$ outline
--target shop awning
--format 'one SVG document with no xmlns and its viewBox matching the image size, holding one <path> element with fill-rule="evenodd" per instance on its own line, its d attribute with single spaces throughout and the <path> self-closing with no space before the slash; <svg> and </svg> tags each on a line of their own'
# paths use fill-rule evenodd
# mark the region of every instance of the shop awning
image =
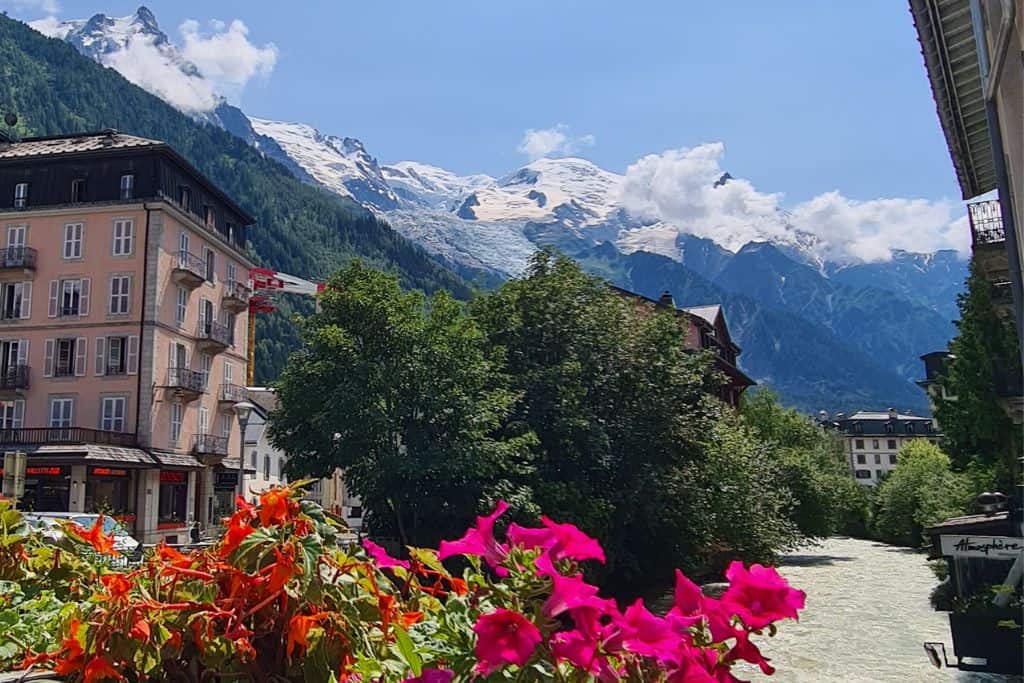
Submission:
<svg viewBox="0 0 1024 683">
<path fill-rule="evenodd" d="M 149 449 L 149 453 L 159 465 L 166 467 L 170 467 L 192 469 L 204 469 L 205 466 L 191 454 L 183 454 L 157 449 Z"/>
<path fill-rule="evenodd" d="M 115 464 L 125 467 L 152 468 L 158 464 L 146 451 L 139 448 L 91 444 L 71 445 L 51 444 L 49 445 L 28 446 L 23 449 L 28 456 L 30 462 L 44 461 L 48 464 L 61 465 L 88 464 Z"/>
<path fill-rule="evenodd" d="M 226 471 L 232 471 L 237 472 L 238 468 L 238 458 L 225 458 L 223 462 L 218 467 L 218 469 L 222 469 Z M 255 467 L 247 464 L 243 467 L 246 474 L 254 474 L 256 471 Z"/>
</svg>

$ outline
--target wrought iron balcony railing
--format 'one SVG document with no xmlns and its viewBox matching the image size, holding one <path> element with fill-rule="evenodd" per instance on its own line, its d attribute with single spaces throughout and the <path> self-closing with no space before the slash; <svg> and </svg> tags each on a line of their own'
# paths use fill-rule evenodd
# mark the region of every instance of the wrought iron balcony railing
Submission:
<svg viewBox="0 0 1024 683">
<path fill-rule="evenodd" d="M 248 395 L 245 387 L 230 383 L 221 383 L 218 399 L 224 402 L 236 403 L 247 400 Z"/>
<path fill-rule="evenodd" d="M 179 368 L 173 367 L 168 369 L 168 375 L 167 386 L 193 392 L 201 393 L 205 391 L 207 379 L 204 373 L 195 371 L 185 368 Z"/>
<path fill-rule="evenodd" d="M 1001 212 L 1001 206 L 998 200 L 989 200 L 968 204 L 968 213 L 972 236 L 972 242 L 974 246 L 1000 243 L 1005 241 L 1005 234 Z"/>
<path fill-rule="evenodd" d="M 0 389 L 24 389 L 29 387 L 29 366 L 22 364 L 10 366 L 0 371 Z"/>
<path fill-rule="evenodd" d="M 37 251 L 33 248 L 25 246 L 10 246 L 0 249 L 0 267 L 5 268 L 18 268 L 34 270 L 36 268 L 37 256 Z"/>
<path fill-rule="evenodd" d="M 228 438 L 209 434 L 195 434 L 193 442 L 193 452 L 197 454 L 226 456 L 228 449 Z"/>
<path fill-rule="evenodd" d="M 197 330 L 197 338 L 203 342 L 211 342 L 225 346 L 230 346 L 233 342 L 232 335 L 229 327 L 213 320 L 200 320 Z"/>
<path fill-rule="evenodd" d="M 137 445 L 136 433 L 127 432 L 116 432 L 80 427 L 35 427 L 28 428 L 0 429 L 0 446 L 50 444 L 94 444 L 130 447 Z"/>
</svg>

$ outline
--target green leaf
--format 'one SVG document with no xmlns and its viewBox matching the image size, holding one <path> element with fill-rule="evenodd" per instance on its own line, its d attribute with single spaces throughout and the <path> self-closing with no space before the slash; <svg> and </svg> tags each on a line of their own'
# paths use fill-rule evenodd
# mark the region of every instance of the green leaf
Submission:
<svg viewBox="0 0 1024 683">
<path fill-rule="evenodd" d="M 422 661 L 416 651 L 414 644 L 406 631 L 397 625 L 394 628 L 399 652 L 404 660 L 409 666 L 415 676 L 419 676 L 422 671 Z"/>
</svg>

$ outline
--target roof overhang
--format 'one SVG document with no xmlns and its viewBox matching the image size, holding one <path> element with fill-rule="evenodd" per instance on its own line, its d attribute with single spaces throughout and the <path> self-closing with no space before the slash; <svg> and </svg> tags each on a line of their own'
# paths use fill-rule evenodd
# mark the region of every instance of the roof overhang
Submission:
<svg viewBox="0 0 1024 683">
<path fill-rule="evenodd" d="M 926 69 L 941 124 L 964 200 L 996 189 L 996 178 L 985 103 L 984 84 L 982 80 L 969 0 L 908 0 L 921 47 Z"/>
</svg>

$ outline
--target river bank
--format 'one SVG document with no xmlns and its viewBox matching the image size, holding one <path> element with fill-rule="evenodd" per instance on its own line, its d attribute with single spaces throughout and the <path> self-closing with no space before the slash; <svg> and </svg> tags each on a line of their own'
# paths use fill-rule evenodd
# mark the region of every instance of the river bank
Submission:
<svg viewBox="0 0 1024 683">
<path fill-rule="evenodd" d="M 921 645 L 927 641 L 945 642 L 952 658 L 947 614 L 932 610 L 928 596 L 937 583 L 923 553 L 872 541 L 837 536 L 785 556 L 779 567 L 780 574 L 807 593 L 806 607 L 799 622 L 782 622 L 777 637 L 761 640 L 763 651 L 779 670 L 770 680 L 791 683 L 808 683 L 822 681 L 847 681 L 861 683 L 924 681 L 1002 681 L 1013 680 L 1000 676 L 961 673 L 954 669 L 933 669 Z"/>
</svg>

